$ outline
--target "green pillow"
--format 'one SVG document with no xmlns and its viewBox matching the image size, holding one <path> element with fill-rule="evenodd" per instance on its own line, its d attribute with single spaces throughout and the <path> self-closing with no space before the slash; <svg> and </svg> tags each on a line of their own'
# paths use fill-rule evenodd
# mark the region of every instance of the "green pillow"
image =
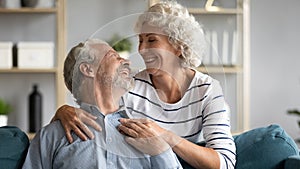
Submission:
<svg viewBox="0 0 300 169">
<path fill-rule="evenodd" d="M 284 169 L 284 161 L 290 156 L 295 155 L 299 155 L 299 151 L 296 144 L 293 140 L 280 126 L 276 125 L 271 125 L 267 127 L 257 128 L 241 134 L 234 137 L 236 145 L 237 160 L 236 165 L 236 169 Z"/>
<path fill-rule="evenodd" d="M 25 159 L 27 152 L 29 144 L 29 140 L 26 134 L 18 128 L 13 126 L 3 126 L 5 127 L 0 127 L 0 162 L 1 166 L 0 168 L 11 169 L 16 169 L 21 168 Z"/>
</svg>

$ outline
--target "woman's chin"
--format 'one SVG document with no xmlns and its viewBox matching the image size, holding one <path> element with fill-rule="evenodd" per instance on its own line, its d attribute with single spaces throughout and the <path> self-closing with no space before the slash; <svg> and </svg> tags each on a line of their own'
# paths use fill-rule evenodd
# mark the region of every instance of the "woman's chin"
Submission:
<svg viewBox="0 0 300 169">
<path fill-rule="evenodd" d="M 154 75 L 158 73 L 160 70 L 161 69 L 155 68 L 146 68 L 147 73 Z"/>
</svg>

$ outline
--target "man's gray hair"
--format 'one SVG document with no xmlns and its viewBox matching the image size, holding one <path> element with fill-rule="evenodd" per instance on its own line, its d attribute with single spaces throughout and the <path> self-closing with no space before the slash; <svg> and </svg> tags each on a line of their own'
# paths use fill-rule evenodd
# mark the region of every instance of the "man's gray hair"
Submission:
<svg viewBox="0 0 300 169">
<path fill-rule="evenodd" d="M 65 84 L 68 89 L 73 95 L 76 100 L 77 103 L 80 103 L 80 94 L 79 90 L 82 83 L 83 77 L 83 76 L 79 68 L 80 64 L 85 63 L 92 64 L 95 62 L 97 54 L 98 51 L 94 48 L 91 46 L 98 44 L 103 44 L 108 45 L 106 42 L 98 39 L 89 39 L 85 41 L 86 42 L 82 42 L 77 45 L 71 49 L 66 58 L 64 63 L 64 67 L 63 72 Z"/>
</svg>

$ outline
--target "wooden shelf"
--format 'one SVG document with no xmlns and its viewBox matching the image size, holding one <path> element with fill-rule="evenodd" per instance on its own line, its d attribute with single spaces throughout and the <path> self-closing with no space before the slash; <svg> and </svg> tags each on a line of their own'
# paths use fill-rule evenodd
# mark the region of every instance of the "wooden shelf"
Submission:
<svg viewBox="0 0 300 169">
<path fill-rule="evenodd" d="M 14 9 L 0 8 L 0 13 L 55 13 L 57 12 L 57 8 L 22 8 Z"/>
<path fill-rule="evenodd" d="M 26 133 L 30 141 L 34 138 L 36 133 Z"/>
<path fill-rule="evenodd" d="M 205 73 L 224 73 L 228 74 L 232 73 L 233 74 L 238 73 L 242 73 L 243 70 L 242 67 L 238 66 L 201 66 L 196 69 L 199 71 Z"/>
<path fill-rule="evenodd" d="M 239 14 L 243 14 L 243 11 L 242 10 L 233 8 L 234 9 L 224 8 L 219 9 L 221 10 L 216 11 L 212 11 L 200 8 L 189 8 L 188 11 L 192 14 L 222 14 L 220 15 L 225 14 L 234 14 L 232 15 Z"/>
<path fill-rule="evenodd" d="M 57 69 L 56 68 L 42 69 L 23 69 L 17 68 L 14 68 L 10 69 L 0 69 L 0 73 L 56 73 L 57 71 Z"/>
</svg>

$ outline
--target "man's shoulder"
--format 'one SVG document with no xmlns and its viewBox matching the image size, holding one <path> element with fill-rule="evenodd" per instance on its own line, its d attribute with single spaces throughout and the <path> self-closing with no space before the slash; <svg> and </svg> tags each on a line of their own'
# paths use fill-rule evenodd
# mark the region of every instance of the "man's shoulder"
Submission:
<svg viewBox="0 0 300 169">
<path fill-rule="evenodd" d="M 47 125 L 42 128 L 37 132 L 35 137 L 38 137 L 38 139 L 42 141 L 47 140 L 57 141 L 62 139 L 65 138 L 65 132 L 59 120 L 55 120 L 57 121 L 51 122 L 51 123 Z M 35 139 L 37 138 L 33 138 Z"/>
</svg>

